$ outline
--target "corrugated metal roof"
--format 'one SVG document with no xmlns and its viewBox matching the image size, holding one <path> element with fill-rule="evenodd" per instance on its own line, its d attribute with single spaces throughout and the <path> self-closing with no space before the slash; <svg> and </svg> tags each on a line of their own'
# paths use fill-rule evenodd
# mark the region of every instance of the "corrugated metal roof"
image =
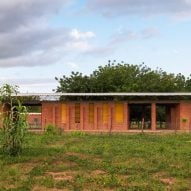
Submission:
<svg viewBox="0 0 191 191">
<path fill-rule="evenodd" d="M 114 93 L 110 92 L 112 93 L 19 93 L 16 95 L 12 95 L 15 96 L 23 97 L 38 96 L 51 96 L 55 97 L 64 96 L 91 96 L 89 97 L 94 96 L 191 96 L 191 92 L 158 92 L 151 92 L 153 93 L 147 92 L 140 92 L 130 93 L 126 92 L 118 93 Z"/>
<path fill-rule="evenodd" d="M 23 93 L 13 94 L 13 96 L 22 97 L 26 98 L 26 102 L 30 102 L 30 99 L 35 100 L 38 102 L 41 101 L 56 101 L 60 100 L 61 96 L 71 98 L 76 98 L 80 97 L 86 99 L 86 98 L 91 99 L 92 96 L 93 100 L 95 97 L 111 97 L 132 98 L 132 97 L 136 99 L 137 97 L 138 99 L 141 97 L 145 99 L 149 99 L 155 97 L 160 98 L 160 96 L 162 100 L 162 97 L 166 99 L 166 98 L 170 97 L 173 99 L 179 97 L 182 99 L 182 97 L 191 97 L 191 92 L 151 92 L 127 92 L 117 93 L 112 92 L 108 93 Z"/>
</svg>

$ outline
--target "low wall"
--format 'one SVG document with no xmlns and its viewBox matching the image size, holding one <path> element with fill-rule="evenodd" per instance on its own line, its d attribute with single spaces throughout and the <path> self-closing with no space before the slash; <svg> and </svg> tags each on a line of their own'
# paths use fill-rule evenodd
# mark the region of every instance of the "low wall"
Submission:
<svg viewBox="0 0 191 191">
<path fill-rule="evenodd" d="M 42 124 L 41 115 L 42 117 L 41 113 L 29 113 L 27 117 L 27 120 L 29 124 L 30 128 L 42 128 Z"/>
</svg>

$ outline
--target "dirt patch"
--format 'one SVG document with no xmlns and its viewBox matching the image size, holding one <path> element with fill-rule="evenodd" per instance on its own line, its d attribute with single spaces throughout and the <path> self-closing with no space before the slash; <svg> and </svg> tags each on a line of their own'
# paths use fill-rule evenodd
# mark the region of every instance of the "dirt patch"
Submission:
<svg viewBox="0 0 191 191">
<path fill-rule="evenodd" d="M 114 161 L 113 164 L 119 166 L 117 165 L 121 166 L 119 165 L 129 166 L 131 164 L 142 164 L 146 161 L 144 159 L 140 158 L 130 158 L 130 159 L 123 161 L 117 162 L 119 161 Z"/>
<path fill-rule="evenodd" d="M 77 173 L 73 171 L 69 172 L 71 171 L 68 171 L 64 172 L 48 172 L 45 174 L 52 176 L 54 180 L 58 181 L 62 180 L 69 181 L 73 180 L 75 176 Z"/>
<path fill-rule="evenodd" d="M 59 160 L 55 160 L 51 163 L 54 165 L 62 165 L 68 167 L 73 167 L 78 165 L 74 162 L 68 161 Z"/>
<path fill-rule="evenodd" d="M 176 181 L 176 179 L 172 177 L 168 177 L 167 173 L 162 171 L 160 172 L 155 173 L 154 178 L 156 178 L 162 183 L 168 185 L 173 185 Z"/>
<path fill-rule="evenodd" d="M 91 172 L 92 177 L 93 176 L 97 176 L 106 174 L 106 172 L 102 170 L 98 169 Z"/>
<path fill-rule="evenodd" d="M 161 178 L 160 180 L 163 184 L 172 185 L 175 183 L 175 179 L 171 177 L 167 178 Z"/>
<path fill-rule="evenodd" d="M 9 168 L 19 169 L 20 172 L 25 174 L 29 173 L 32 169 L 38 165 L 42 164 L 42 161 L 38 160 L 32 160 L 29 162 L 16 163 L 9 165 Z"/>
<path fill-rule="evenodd" d="M 3 185 L 4 188 L 9 189 L 15 189 L 17 187 L 13 184 L 9 184 L 11 183 L 7 181 L 0 181 L 0 185 Z"/>
<path fill-rule="evenodd" d="M 62 191 L 60 190 L 64 191 L 68 191 L 70 190 L 66 189 L 61 188 L 63 189 L 52 188 L 48 188 L 41 186 L 36 186 L 31 190 L 34 191 Z"/>
<path fill-rule="evenodd" d="M 72 152 L 68 152 L 64 154 L 67 154 L 65 155 L 71 156 L 75 156 L 81 159 L 88 159 L 92 157 L 86 154 L 78 153 Z"/>
<path fill-rule="evenodd" d="M 157 179 L 164 177 L 168 176 L 167 175 L 167 173 L 163 171 L 159 171 L 161 172 L 158 172 L 154 174 L 154 178 L 159 178 Z"/>
<path fill-rule="evenodd" d="M 19 169 L 20 169 L 21 172 L 25 173 L 25 174 L 30 172 L 37 164 L 38 163 L 34 163 L 28 162 L 30 163 L 21 163 L 14 165 Z"/>
</svg>

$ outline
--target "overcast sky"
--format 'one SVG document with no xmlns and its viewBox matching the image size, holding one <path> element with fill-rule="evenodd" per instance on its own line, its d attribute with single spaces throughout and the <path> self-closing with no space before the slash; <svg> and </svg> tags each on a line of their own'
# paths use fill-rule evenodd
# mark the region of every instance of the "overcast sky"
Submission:
<svg viewBox="0 0 191 191">
<path fill-rule="evenodd" d="M 113 60 L 122 61 L 132 64 L 140 64 L 143 62 L 148 66 L 154 69 L 161 68 L 168 72 L 177 73 L 181 73 L 187 76 L 191 73 L 191 0 L 87 0 L 0 0 L 0 84 L 9 83 L 19 85 L 21 92 L 50 92 L 57 86 L 57 82 L 54 80 L 55 76 L 60 77 L 64 75 L 68 75 L 73 71 L 79 71 L 85 74 L 89 74 L 99 66 L 107 64 L 108 60 Z"/>
</svg>

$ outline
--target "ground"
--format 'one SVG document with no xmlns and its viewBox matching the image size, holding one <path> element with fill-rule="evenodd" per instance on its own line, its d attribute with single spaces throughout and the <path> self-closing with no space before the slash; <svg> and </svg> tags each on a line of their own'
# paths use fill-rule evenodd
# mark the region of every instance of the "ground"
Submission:
<svg viewBox="0 0 191 191">
<path fill-rule="evenodd" d="M 105 191 L 118 190 L 116 191 L 135 190 L 155 190 L 191 190 L 191 134 L 176 134 L 174 133 L 165 135 L 137 134 L 113 134 L 111 135 L 107 134 L 91 135 L 75 132 L 74 133 L 58 135 L 41 135 L 31 134 L 27 136 L 27 143 L 21 155 L 17 157 L 4 156 L 0 151 L 0 190 L 25 191 L 31 190 L 34 191 L 57 191 L 61 190 L 66 191 L 70 190 L 79 191 L 97 191 L 101 190 Z"/>
</svg>

